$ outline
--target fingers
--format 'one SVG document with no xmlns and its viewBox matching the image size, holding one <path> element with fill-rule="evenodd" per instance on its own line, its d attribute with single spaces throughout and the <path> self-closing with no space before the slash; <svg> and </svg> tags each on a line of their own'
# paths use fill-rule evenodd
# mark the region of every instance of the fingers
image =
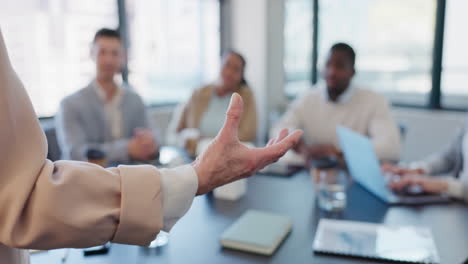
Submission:
<svg viewBox="0 0 468 264">
<path fill-rule="evenodd" d="M 274 144 L 274 143 L 276 140 L 276 138 L 271 138 L 268 142 L 266 146 L 270 146 L 270 145 Z"/>
<path fill-rule="evenodd" d="M 407 177 L 402 177 L 400 180 L 396 181 L 393 182 L 389 185 L 391 189 L 399 191 L 406 187 L 410 185 L 417 184 L 421 184 L 422 182 L 422 178 L 415 176 L 405 176 Z"/>
<path fill-rule="evenodd" d="M 297 130 L 292 133 L 284 137 L 280 140 L 276 140 L 274 144 L 269 145 L 264 148 L 258 149 L 257 157 L 260 161 L 265 162 L 272 162 L 278 159 L 286 153 L 290 149 L 296 145 L 299 141 L 303 133 L 303 130 Z"/>
<path fill-rule="evenodd" d="M 290 134 L 288 133 L 284 136 L 278 140 L 276 141 L 276 145 L 283 149 L 284 151 L 285 152 L 293 147 L 298 144 L 302 136 L 303 132 L 302 130 L 295 130 Z"/>
<path fill-rule="evenodd" d="M 238 129 L 243 110 L 243 103 L 242 99 L 240 95 L 236 93 L 234 93 L 231 98 L 230 104 L 227 111 L 226 116 L 225 122 L 218 135 L 223 138 L 233 138 L 237 139 Z"/>
<path fill-rule="evenodd" d="M 277 143 L 281 141 L 287 136 L 288 136 L 289 133 L 289 129 L 285 128 L 286 129 L 282 129 L 279 134 L 279 135 L 275 141 L 275 143 Z"/>
<path fill-rule="evenodd" d="M 393 190 L 399 191 L 400 190 L 407 185 L 407 181 L 402 179 L 401 180 L 395 181 L 390 182 L 390 184 L 388 186 Z"/>
<path fill-rule="evenodd" d="M 266 145 L 267 146 L 273 145 L 282 140 L 289 134 L 289 130 L 285 128 L 281 130 L 277 137 L 271 138 Z"/>
</svg>

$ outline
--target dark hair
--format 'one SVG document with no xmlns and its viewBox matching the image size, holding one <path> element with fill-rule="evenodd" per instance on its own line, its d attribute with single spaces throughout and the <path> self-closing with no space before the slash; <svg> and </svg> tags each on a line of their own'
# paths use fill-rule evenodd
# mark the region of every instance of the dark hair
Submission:
<svg viewBox="0 0 468 264">
<path fill-rule="evenodd" d="M 224 53 L 223 58 L 225 58 L 229 55 L 234 55 L 238 57 L 241 61 L 243 68 L 241 80 L 241 85 L 247 85 L 247 82 L 245 78 L 245 69 L 247 65 L 245 58 L 239 52 L 232 50 L 228 50 L 228 51 Z"/>
<path fill-rule="evenodd" d="M 116 30 L 111 29 L 107 28 L 103 28 L 101 29 L 100 29 L 96 32 L 94 37 L 93 39 L 93 43 L 95 43 L 96 42 L 98 38 L 104 37 L 111 38 L 115 38 L 119 40 L 121 40 L 121 38 L 120 33 Z"/>
<path fill-rule="evenodd" d="M 330 52 L 333 52 L 338 51 L 346 53 L 350 59 L 353 67 L 354 69 L 355 64 L 356 56 L 355 52 L 351 46 L 345 43 L 336 43 L 331 47 Z"/>
</svg>

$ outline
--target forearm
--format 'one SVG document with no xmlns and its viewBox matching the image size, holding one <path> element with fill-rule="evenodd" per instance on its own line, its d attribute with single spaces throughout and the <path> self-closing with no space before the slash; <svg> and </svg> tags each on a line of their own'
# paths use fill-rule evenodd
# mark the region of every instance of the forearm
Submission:
<svg viewBox="0 0 468 264">
<path fill-rule="evenodd" d="M 8 211 L 2 213 L 0 220 L 3 224 L 0 233 L 0 242 L 12 247 L 21 248 L 49 249 L 67 247 L 87 247 L 103 244 L 109 241 L 117 243 L 132 244 L 145 246 L 150 243 L 161 229 L 169 231 L 174 225 L 190 208 L 198 187 L 198 179 L 195 170 L 189 165 L 173 169 L 158 170 L 152 166 L 121 166 L 117 168 L 105 169 L 89 163 L 67 161 L 51 162 L 47 160 L 30 194 L 18 195 L 13 205 L 7 206 Z"/>
<path fill-rule="evenodd" d="M 13 201 L 13 203 L 1 205 L 4 209 L 1 216 L 2 228 L 0 232 L 0 242 L 12 247 L 46 249 L 66 247 L 87 247 L 102 244 L 108 241 L 127 244 L 146 245 L 152 241 L 163 225 L 160 173 L 153 166 L 121 166 L 117 168 L 107 169 L 83 162 L 61 161 L 54 163 L 47 160 L 37 177 L 22 175 L 23 179 L 13 180 L 11 185 L 22 185 L 24 190 L 16 194 L 14 200 L 10 199 L 7 192 L 3 192 L 1 201 Z"/>
</svg>

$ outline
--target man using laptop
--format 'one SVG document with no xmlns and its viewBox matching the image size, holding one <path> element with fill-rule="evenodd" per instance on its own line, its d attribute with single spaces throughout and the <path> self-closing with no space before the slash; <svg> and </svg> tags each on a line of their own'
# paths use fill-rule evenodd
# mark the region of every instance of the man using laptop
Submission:
<svg viewBox="0 0 468 264">
<path fill-rule="evenodd" d="M 454 198 L 468 201 L 468 119 L 464 127 L 448 146 L 441 152 L 433 155 L 424 160 L 412 163 L 408 168 L 387 164 L 383 165 L 382 170 L 388 172 L 403 176 L 399 181 L 395 181 L 390 184 L 391 188 L 398 191 L 412 185 L 419 185 L 425 192 L 437 194 L 444 193 Z M 453 177 L 437 177 L 434 175 L 441 175 L 443 174 L 451 174 Z"/>
<path fill-rule="evenodd" d="M 355 52 L 350 46 L 344 43 L 338 43 L 332 46 L 327 57 L 323 74 L 325 82 L 317 85 L 314 89 L 310 89 L 305 95 L 297 99 L 289 108 L 284 116 L 272 129 L 271 136 L 283 128 L 302 128 L 304 132 L 301 144 L 295 150 L 302 154 L 308 159 L 318 159 L 323 157 L 341 155 L 335 130 L 338 125 L 349 128 L 363 135 L 370 137 L 379 159 L 395 161 L 399 159 L 400 149 L 400 135 L 395 121 L 392 116 L 388 102 L 383 96 L 373 91 L 362 88 L 352 83 L 355 72 Z"/>
</svg>

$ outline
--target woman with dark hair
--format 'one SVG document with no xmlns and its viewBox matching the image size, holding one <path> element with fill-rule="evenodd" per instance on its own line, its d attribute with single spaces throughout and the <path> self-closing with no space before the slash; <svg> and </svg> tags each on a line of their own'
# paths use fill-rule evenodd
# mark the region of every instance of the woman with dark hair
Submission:
<svg viewBox="0 0 468 264">
<path fill-rule="evenodd" d="M 244 76 L 246 62 L 242 55 L 234 51 L 230 51 L 223 56 L 222 66 L 218 81 L 195 90 L 188 101 L 180 106 L 175 113 L 169 129 L 169 135 L 168 142 L 172 144 L 185 147 L 191 155 L 195 155 L 196 146 L 199 139 L 206 138 L 214 138 L 223 122 L 223 117 L 229 104 L 229 99 L 232 94 L 236 92 L 241 96 L 244 102 L 244 112 L 241 118 L 238 133 L 240 140 L 246 142 L 253 142 L 256 138 L 257 111 L 254 96 L 252 91 L 248 86 Z"/>
</svg>

